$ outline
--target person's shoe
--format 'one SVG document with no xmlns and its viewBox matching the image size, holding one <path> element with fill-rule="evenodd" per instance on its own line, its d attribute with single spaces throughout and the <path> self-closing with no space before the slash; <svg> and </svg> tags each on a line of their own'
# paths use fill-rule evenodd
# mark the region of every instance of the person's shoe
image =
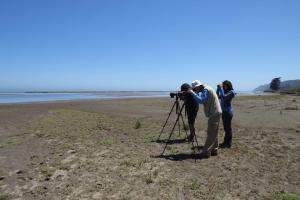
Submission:
<svg viewBox="0 0 300 200">
<path fill-rule="evenodd" d="M 225 143 L 221 143 L 220 145 L 219 143 L 219 148 L 226 148 L 226 144 Z"/>
<path fill-rule="evenodd" d="M 198 154 L 198 158 L 201 159 L 206 159 L 210 158 L 211 154 L 210 152 L 202 152 Z"/>
<path fill-rule="evenodd" d="M 217 156 L 218 154 L 218 150 L 216 149 L 211 151 L 211 156 Z"/>
<path fill-rule="evenodd" d="M 226 143 L 221 143 L 219 146 L 219 148 L 230 148 L 232 146 Z"/>
</svg>

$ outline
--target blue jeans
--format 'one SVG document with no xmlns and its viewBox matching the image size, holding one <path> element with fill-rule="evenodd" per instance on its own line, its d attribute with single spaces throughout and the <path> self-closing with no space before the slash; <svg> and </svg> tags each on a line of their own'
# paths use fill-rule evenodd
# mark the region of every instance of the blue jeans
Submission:
<svg viewBox="0 0 300 200">
<path fill-rule="evenodd" d="M 231 147 L 232 141 L 232 131 L 231 122 L 233 117 L 233 113 L 231 112 L 223 112 L 222 115 L 223 125 L 225 133 L 224 140 L 224 144 L 230 145 Z"/>
</svg>

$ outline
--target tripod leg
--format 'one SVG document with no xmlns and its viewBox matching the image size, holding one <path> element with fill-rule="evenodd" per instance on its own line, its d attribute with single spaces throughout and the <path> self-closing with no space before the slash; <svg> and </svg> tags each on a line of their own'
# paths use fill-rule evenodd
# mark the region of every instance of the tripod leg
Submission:
<svg viewBox="0 0 300 200">
<path fill-rule="evenodd" d="M 197 138 L 195 133 L 195 129 L 193 124 L 191 125 L 189 124 L 190 133 L 193 134 L 196 142 L 197 146 L 199 146 L 198 143 Z M 183 112 L 178 113 L 180 114 L 183 126 L 184 126 L 184 129 L 186 126 L 186 125 L 184 121 L 184 119 L 182 113 Z M 196 148 L 194 144 L 194 141 L 192 141 L 192 144 L 194 152 L 195 154 L 195 150 Z M 188 136 L 188 131 L 185 129 L 186 136 L 187 138 Z M 185 105 L 184 103 L 182 107 L 186 106 Z"/>
<path fill-rule="evenodd" d="M 180 115 L 180 105 L 178 100 L 176 103 L 176 114 L 179 115 Z M 180 119 L 178 122 L 178 127 L 179 137 L 181 134 L 180 123 Z"/>
<path fill-rule="evenodd" d="M 165 151 L 168 144 L 168 142 L 170 139 L 172 135 L 173 134 L 177 124 L 179 121 L 181 115 L 179 114 L 177 117 L 177 118 L 174 125 L 173 126 L 172 130 L 166 143 L 163 151 L 161 154 L 162 155 L 163 155 Z M 184 107 L 183 105 L 181 109 L 180 108 L 180 113 L 181 113 Z"/>
<path fill-rule="evenodd" d="M 160 138 L 162 134 L 169 119 L 171 114 L 173 111 L 175 107 L 176 103 L 176 101 L 175 101 L 171 109 L 165 122 L 158 137 L 156 141 L 158 141 Z"/>
<path fill-rule="evenodd" d="M 187 131 L 185 123 L 182 115 L 181 116 L 181 117 L 183 125 L 186 135 L 187 138 L 188 136 L 188 131 Z"/>
<path fill-rule="evenodd" d="M 199 146 L 196 135 L 195 131 L 194 124 L 189 124 L 190 134 L 193 134 L 195 141 L 197 145 L 198 146 Z M 183 126 L 186 127 L 182 114 L 181 112 L 182 123 L 183 121 Z M 195 149 L 194 141 L 192 140 L 193 149 Z M 186 129 L 186 137 L 188 137 L 188 132 Z M 183 106 L 185 106 L 184 104 Z"/>
<path fill-rule="evenodd" d="M 199 146 L 196 134 L 194 134 L 195 140 L 198 147 L 199 147 Z"/>
<path fill-rule="evenodd" d="M 183 118 L 182 113 L 180 113 L 180 114 L 182 121 L 185 131 L 186 135 L 187 138 L 188 136 L 188 132 L 185 128 L 186 128 L 186 125 Z M 195 134 L 194 132 L 192 133 L 190 123 L 189 125 L 190 133 L 196 135 Z M 185 106 L 184 104 L 183 107 Z M 192 143 L 193 144 L 193 140 Z M 193 145 L 193 146 L 194 146 L 195 145 Z"/>
<path fill-rule="evenodd" d="M 198 148 L 199 146 L 196 134 L 194 123 L 190 123 L 192 124 L 189 124 L 189 128 L 192 135 L 193 133 L 193 138 L 195 141 Z"/>
<path fill-rule="evenodd" d="M 190 133 L 194 135 L 195 139 L 196 137 L 196 135 L 194 130 L 194 126 L 192 126 L 189 124 Z M 184 121 L 184 119 L 181 111 L 179 114 L 181 117 L 181 118 L 184 128 L 186 127 L 186 125 Z M 186 137 L 188 137 L 188 131 L 185 129 Z M 195 149 L 195 146 L 193 140 L 192 143 L 193 149 Z M 181 110 L 182 111 L 185 106 L 185 104 L 183 104 Z M 191 130 L 192 128 L 193 130 L 194 131 Z M 197 142 L 197 139 L 196 140 Z"/>
<path fill-rule="evenodd" d="M 178 122 L 179 135 L 180 136 L 181 135 L 181 131 L 180 120 Z"/>
<path fill-rule="evenodd" d="M 196 138 L 195 130 L 193 125 L 189 125 L 190 133 L 191 134 L 193 135 L 193 138 L 191 142 L 192 142 L 192 145 L 195 152 L 195 148 L 196 148 L 194 143 L 194 141 L 195 143 L 194 138 Z"/>
</svg>

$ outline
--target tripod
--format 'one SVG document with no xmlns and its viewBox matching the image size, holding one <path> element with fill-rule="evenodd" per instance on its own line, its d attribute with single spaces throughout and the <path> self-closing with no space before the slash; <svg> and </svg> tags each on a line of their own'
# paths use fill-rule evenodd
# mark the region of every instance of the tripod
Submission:
<svg viewBox="0 0 300 200">
<path fill-rule="evenodd" d="M 157 139 L 158 142 L 163 132 L 174 109 L 175 107 L 175 112 L 177 115 L 175 122 L 169 135 L 169 136 L 162 153 L 160 154 L 163 155 L 168 145 L 177 125 L 178 125 L 179 131 L 179 136 L 180 134 L 181 127 L 180 125 L 180 121 L 181 119 L 185 132 L 187 138 L 188 136 L 188 131 L 187 131 L 182 112 L 185 107 L 185 103 L 184 103 L 181 105 L 180 106 L 178 94 L 177 96 L 176 94 L 176 99 L 171 109 L 165 122 Z M 196 145 L 199 146 L 198 143 L 196 135 L 193 130 L 193 135 L 194 137 L 191 142 L 192 142 L 193 150 L 195 151 L 196 148 L 193 141 L 195 138 Z M 191 129 L 194 128 L 189 126 L 190 130 L 190 132 L 192 132 Z"/>
</svg>

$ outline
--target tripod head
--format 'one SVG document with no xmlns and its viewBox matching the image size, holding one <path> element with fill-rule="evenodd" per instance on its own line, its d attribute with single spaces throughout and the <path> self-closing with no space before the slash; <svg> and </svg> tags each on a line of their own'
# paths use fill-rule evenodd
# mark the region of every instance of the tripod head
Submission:
<svg viewBox="0 0 300 200">
<path fill-rule="evenodd" d="M 181 91 L 177 91 L 179 92 L 171 92 L 170 95 L 171 98 L 176 98 L 176 100 L 181 99 L 179 100 L 184 100 L 185 92 Z"/>
</svg>

